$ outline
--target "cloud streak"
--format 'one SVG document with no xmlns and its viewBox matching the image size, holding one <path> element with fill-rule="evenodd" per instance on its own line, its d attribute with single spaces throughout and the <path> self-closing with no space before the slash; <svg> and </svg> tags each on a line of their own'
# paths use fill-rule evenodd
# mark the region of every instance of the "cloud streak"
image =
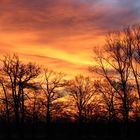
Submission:
<svg viewBox="0 0 140 140">
<path fill-rule="evenodd" d="M 104 43 L 103 38 L 106 33 L 112 30 L 116 30 L 121 28 L 124 26 L 139 23 L 140 21 L 140 4 L 139 0 L 132 1 L 132 0 L 93 0 L 19 0 L 1 0 L 0 9 L 0 18 L 1 16 L 0 25 L 0 50 L 5 52 L 6 50 L 11 52 L 24 53 L 26 56 L 26 53 L 30 52 L 30 55 L 43 56 L 51 58 L 49 59 L 43 59 L 49 63 L 53 63 L 54 68 L 59 65 L 65 65 L 71 69 L 79 69 L 74 66 L 81 64 L 85 67 L 89 63 L 90 65 L 90 57 L 93 47 Z M 61 62 L 67 61 L 68 63 L 72 63 L 74 67 L 71 64 L 70 66 Z M 55 58 L 62 61 L 58 61 L 54 61 L 54 57 Z M 52 58 L 52 61 L 49 60 Z M 35 58 L 38 59 L 38 57 Z"/>
</svg>

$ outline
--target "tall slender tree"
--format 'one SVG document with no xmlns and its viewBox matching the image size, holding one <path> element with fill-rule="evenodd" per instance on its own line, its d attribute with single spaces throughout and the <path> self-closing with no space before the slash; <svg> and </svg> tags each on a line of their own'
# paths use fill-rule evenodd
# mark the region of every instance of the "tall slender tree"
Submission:
<svg viewBox="0 0 140 140">
<path fill-rule="evenodd" d="M 52 71 L 52 70 L 45 69 L 44 72 L 44 79 L 45 77 L 43 84 L 42 82 L 42 87 L 45 97 L 46 100 L 45 101 L 43 104 L 46 106 L 46 121 L 49 128 L 52 117 L 52 109 L 53 103 L 63 96 L 64 95 L 61 90 L 62 90 L 65 85 L 66 85 L 66 81 L 63 79 L 65 75 L 65 74 Z"/>
</svg>

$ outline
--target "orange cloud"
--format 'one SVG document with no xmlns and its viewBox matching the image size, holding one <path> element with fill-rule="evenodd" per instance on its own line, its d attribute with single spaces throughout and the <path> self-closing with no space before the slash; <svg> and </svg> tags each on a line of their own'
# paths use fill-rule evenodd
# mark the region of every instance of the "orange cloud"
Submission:
<svg viewBox="0 0 140 140">
<path fill-rule="evenodd" d="M 0 51 L 3 53 L 18 53 L 24 60 L 33 61 L 59 71 L 63 71 L 72 75 L 74 75 L 78 73 L 82 73 L 86 74 L 89 65 L 92 64 L 92 51 L 95 46 L 100 46 L 104 44 L 104 35 L 109 31 L 121 28 L 123 26 L 139 22 L 140 4 L 138 0 L 134 2 L 130 0 L 126 1 L 116 0 L 113 1 L 109 0 L 57 0 L 54 1 L 50 0 L 21 0 L 23 1 L 15 0 L 1 0 L 0 11 L 1 20 L 0 21 Z"/>
</svg>

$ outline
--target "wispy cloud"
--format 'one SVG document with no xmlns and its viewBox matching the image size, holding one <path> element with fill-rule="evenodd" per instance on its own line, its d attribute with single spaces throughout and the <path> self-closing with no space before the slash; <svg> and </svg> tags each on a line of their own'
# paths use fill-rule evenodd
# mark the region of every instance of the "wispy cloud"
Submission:
<svg viewBox="0 0 140 140">
<path fill-rule="evenodd" d="M 103 36 L 108 32 L 112 30 L 116 30 L 121 28 L 127 25 L 139 23 L 140 21 L 140 4 L 139 0 L 102 0 L 1 0 L 0 7 L 0 18 L 1 16 L 0 25 L 0 51 L 10 51 L 20 53 L 24 52 L 24 54 L 29 53 L 29 51 L 31 55 L 41 55 L 46 57 L 50 57 L 50 59 L 45 59 L 49 63 L 53 63 L 54 68 L 60 64 L 64 66 L 69 67 L 69 69 L 79 69 L 74 67 L 63 62 L 61 61 L 67 61 L 74 64 L 80 64 L 87 65 L 91 54 L 89 54 L 90 50 L 92 52 L 93 47 L 99 45 L 103 44 Z M 54 61 L 54 58 L 63 60 L 58 62 Z M 49 60 L 52 59 L 52 61 Z M 67 60 L 70 59 L 70 61 Z"/>
</svg>

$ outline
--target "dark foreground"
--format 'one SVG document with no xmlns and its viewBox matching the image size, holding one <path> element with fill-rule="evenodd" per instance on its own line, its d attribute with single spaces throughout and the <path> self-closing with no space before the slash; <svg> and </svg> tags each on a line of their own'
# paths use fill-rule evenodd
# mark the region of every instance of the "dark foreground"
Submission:
<svg viewBox="0 0 140 140">
<path fill-rule="evenodd" d="M 10 139 L 18 140 L 23 139 L 46 140 L 71 140 L 75 139 L 80 140 L 99 140 L 97 139 L 106 140 L 126 140 L 124 139 L 136 140 L 140 139 L 139 124 L 138 126 L 133 124 L 130 125 L 127 133 L 124 132 L 123 127 L 121 124 L 115 124 L 108 126 L 110 125 L 102 123 L 94 124 L 87 124 L 81 125 L 73 123 L 55 123 L 50 125 L 52 126 L 48 127 L 45 123 L 33 124 L 27 123 L 23 126 L 21 125 L 17 127 L 13 124 L 9 125 L 11 126 L 6 126 L 5 124 L 1 124 L 0 127 L 0 140 L 3 139 Z"/>
</svg>

